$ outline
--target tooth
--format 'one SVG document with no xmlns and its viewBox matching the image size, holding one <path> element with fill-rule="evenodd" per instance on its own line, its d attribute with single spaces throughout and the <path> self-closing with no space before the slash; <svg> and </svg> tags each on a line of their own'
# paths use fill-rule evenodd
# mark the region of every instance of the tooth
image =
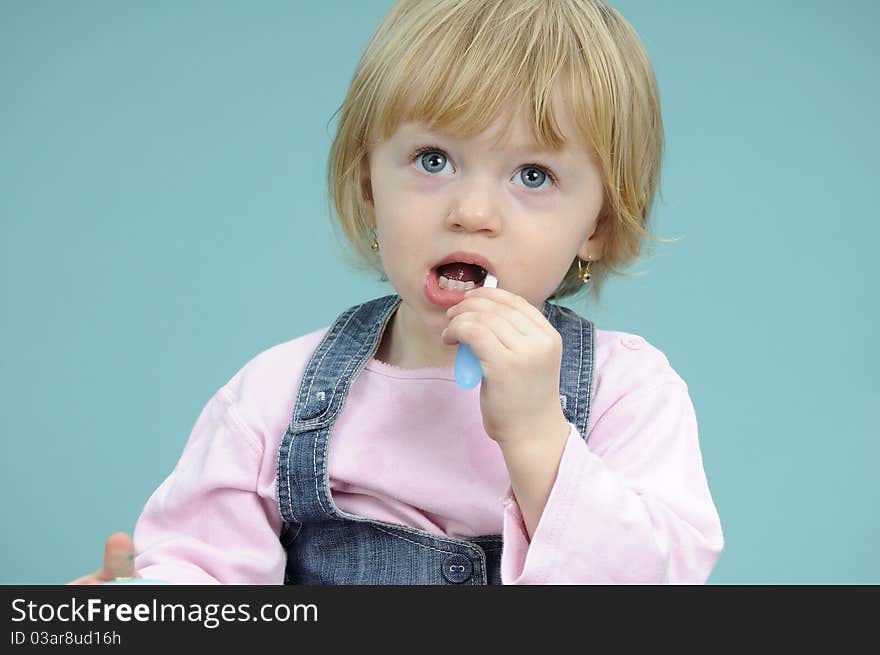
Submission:
<svg viewBox="0 0 880 655">
<path fill-rule="evenodd" d="M 473 281 L 463 282 L 456 280 L 451 280 L 440 274 L 438 281 L 438 285 L 442 288 L 450 290 L 467 290 L 475 288 L 477 286 Z"/>
</svg>

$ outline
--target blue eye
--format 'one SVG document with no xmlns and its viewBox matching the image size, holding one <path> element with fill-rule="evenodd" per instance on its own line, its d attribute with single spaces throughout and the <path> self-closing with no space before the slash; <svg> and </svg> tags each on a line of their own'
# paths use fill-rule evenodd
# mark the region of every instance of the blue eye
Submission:
<svg viewBox="0 0 880 655">
<path fill-rule="evenodd" d="M 541 187 L 548 176 L 544 171 L 533 166 L 529 166 L 522 169 L 520 173 L 520 178 L 528 188 L 536 189 Z"/>
<path fill-rule="evenodd" d="M 446 156 L 441 152 L 434 150 L 427 150 L 420 154 L 420 163 L 427 172 L 436 173 L 444 170 L 448 161 Z"/>
<path fill-rule="evenodd" d="M 434 174 L 443 172 L 449 165 L 451 169 L 451 164 L 446 154 L 437 146 L 426 146 L 413 153 L 410 159 L 418 161 L 418 165 L 426 172 Z M 537 190 L 545 188 L 545 182 L 549 180 L 552 185 L 556 185 L 556 178 L 552 171 L 542 165 L 534 164 L 529 164 L 522 167 L 518 175 L 525 188 Z"/>
</svg>

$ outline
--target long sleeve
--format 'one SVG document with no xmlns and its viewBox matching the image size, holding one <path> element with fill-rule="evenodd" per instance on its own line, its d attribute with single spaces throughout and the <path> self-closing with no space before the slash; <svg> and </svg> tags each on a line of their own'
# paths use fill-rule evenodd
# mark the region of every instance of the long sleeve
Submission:
<svg viewBox="0 0 880 655">
<path fill-rule="evenodd" d="M 572 424 L 554 485 L 531 542 L 512 493 L 504 503 L 502 577 L 504 584 L 705 584 L 724 547 L 720 521 L 708 488 L 699 447 L 696 416 L 684 381 L 668 376 L 663 381 L 637 389 L 621 397 L 598 418 L 586 443 Z"/>
<path fill-rule="evenodd" d="M 196 584 L 281 584 L 284 575 L 285 553 L 279 540 L 281 520 L 277 510 L 271 475 L 267 481 L 260 471 L 275 467 L 264 461 L 264 444 L 237 414 L 232 394 L 225 386 L 215 394 L 201 412 L 175 468 L 148 500 L 135 528 L 136 568 L 143 577 L 175 583 Z"/>
</svg>

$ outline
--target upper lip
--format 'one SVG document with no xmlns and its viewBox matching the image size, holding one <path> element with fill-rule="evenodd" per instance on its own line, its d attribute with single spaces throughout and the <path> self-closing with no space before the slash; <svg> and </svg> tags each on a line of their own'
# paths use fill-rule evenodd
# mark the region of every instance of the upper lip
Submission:
<svg viewBox="0 0 880 655">
<path fill-rule="evenodd" d="M 458 262 L 472 264 L 479 266 L 487 272 L 495 275 L 495 271 L 494 267 L 488 259 L 476 253 L 462 251 L 458 251 L 450 254 L 435 264 L 432 270 L 449 263 Z"/>
</svg>

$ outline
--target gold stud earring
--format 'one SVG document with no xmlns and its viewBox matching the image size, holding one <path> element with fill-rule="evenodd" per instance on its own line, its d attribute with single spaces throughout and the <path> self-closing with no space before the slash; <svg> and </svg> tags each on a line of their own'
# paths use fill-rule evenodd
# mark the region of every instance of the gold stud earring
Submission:
<svg viewBox="0 0 880 655">
<path fill-rule="evenodd" d="M 585 269 L 582 268 L 580 258 L 577 259 L 579 273 L 578 274 L 580 281 L 585 284 L 590 281 L 591 277 L 590 269 L 591 265 L 591 255 L 588 255 L 588 259 L 587 264 Z"/>
<path fill-rule="evenodd" d="M 372 231 L 373 235 L 373 242 L 371 246 L 372 251 L 374 252 L 378 251 L 379 247 L 378 241 L 377 240 L 375 231 Z"/>
</svg>

